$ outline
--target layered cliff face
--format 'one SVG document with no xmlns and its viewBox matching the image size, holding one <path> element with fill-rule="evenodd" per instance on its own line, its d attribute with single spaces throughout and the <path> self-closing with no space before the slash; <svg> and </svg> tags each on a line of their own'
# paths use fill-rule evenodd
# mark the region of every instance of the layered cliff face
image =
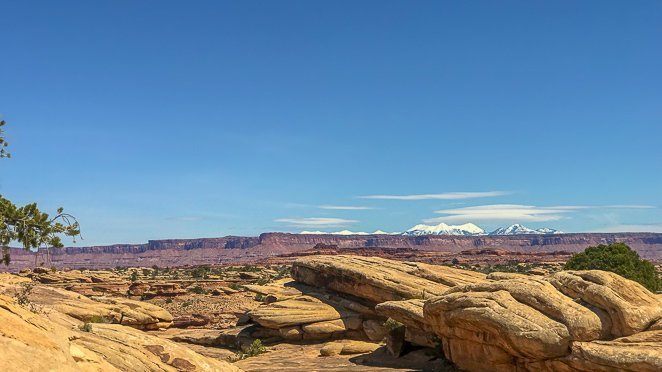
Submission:
<svg viewBox="0 0 662 372">
<path fill-rule="evenodd" d="M 340 248 L 406 248 L 426 251 L 447 252 L 458 252 L 476 248 L 491 248 L 530 253 L 561 251 L 580 251 L 589 246 L 623 241 L 637 251 L 642 257 L 662 262 L 662 233 L 634 233 L 600 234 L 594 233 L 504 236 L 448 236 L 354 235 L 346 236 L 322 234 L 318 235 L 308 235 L 281 233 L 265 233 L 257 237 L 234 237 L 187 239 L 153 240 L 145 244 L 123 244 L 87 247 L 69 247 L 51 252 L 51 262 L 45 262 L 46 256 L 43 250 L 36 259 L 36 263 L 74 268 L 78 267 L 101 268 L 120 266 L 174 266 L 207 264 L 256 262 L 266 258 L 309 250 L 319 243 Z M 35 265 L 35 253 L 12 249 L 12 264 L 4 270 L 15 270 Z"/>
</svg>

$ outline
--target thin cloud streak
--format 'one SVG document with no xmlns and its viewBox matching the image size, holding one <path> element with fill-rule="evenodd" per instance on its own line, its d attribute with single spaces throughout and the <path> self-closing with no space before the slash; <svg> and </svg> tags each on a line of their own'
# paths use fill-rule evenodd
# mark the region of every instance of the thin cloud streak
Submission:
<svg viewBox="0 0 662 372">
<path fill-rule="evenodd" d="M 327 227 L 342 227 L 356 223 L 360 221 L 349 219 L 336 218 L 320 217 L 310 217 L 308 218 L 284 218 L 276 219 L 274 222 L 285 223 L 293 227 L 307 228 L 314 227 L 320 228 Z"/>
<path fill-rule="evenodd" d="M 407 201 L 418 200 L 454 200 L 478 198 L 502 196 L 511 194 L 510 192 L 498 191 L 488 191 L 486 192 L 451 192 L 435 194 L 422 194 L 400 195 L 375 195 L 359 196 L 359 198 L 364 199 L 394 200 L 403 200 Z"/>
<path fill-rule="evenodd" d="M 578 209 L 582 209 L 584 207 L 576 206 L 540 207 L 527 205 L 507 204 L 498 204 L 494 205 L 487 205 L 450 209 L 439 210 L 434 212 L 447 215 L 439 217 L 423 220 L 427 223 L 479 221 L 503 221 L 534 222 L 553 221 L 563 219 L 564 215 Z"/>
<path fill-rule="evenodd" d="M 328 210 L 370 210 L 375 209 L 371 207 L 359 206 L 347 206 L 327 205 L 321 205 L 317 208 Z"/>
<path fill-rule="evenodd" d="M 438 210 L 434 213 L 443 214 L 446 216 L 437 217 L 423 220 L 427 223 L 452 222 L 457 222 L 498 221 L 525 222 L 537 222 L 554 221 L 566 218 L 569 213 L 573 213 L 581 210 L 596 209 L 647 209 L 656 207 L 641 205 L 618 205 L 596 206 L 554 206 L 544 207 L 528 205 L 510 204 L 496 204 L 492 205 L 485 205 Z"/>
</svg>

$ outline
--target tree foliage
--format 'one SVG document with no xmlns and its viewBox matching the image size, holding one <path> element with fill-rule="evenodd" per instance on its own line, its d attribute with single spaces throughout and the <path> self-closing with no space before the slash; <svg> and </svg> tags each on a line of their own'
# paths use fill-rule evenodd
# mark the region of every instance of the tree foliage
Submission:
<svg viewBox="0 0 662 372">
<path fill-rule="evenodd" d="M 607 245 L 600 245 L 592 247 L 588 247 L 585 251 L 575 254 L 569 259 L 564 268 L 568 270 L 601 270 L 613 272 L 629 279 L 636 281 L 653 292 L 662 290 L 662 279 L 656 271 L 655 267 L 648 261 L 641 259 L 639 255 L 627 245 L 623 243 L 614 243 Z"/>
<path fill-rule="evenodd" d="M 26 250 L 52 247 L 59 248 L 64 247 L 60 236 L 64 235 L 75 237 L 80 235 L 80 229 L 77 220 L 71 215 L 64 212 L 63 208 L 59 208 L 53 217 L 46 213 L 40 211 L 36 203 L 32 203 L 22 206 L 17 206 L 9 200 L 0 195 L 0 246 L 2 246 L 2 262 L 6 265 L 10 263 L 9 244 L 13 241 L 18 241 Z M 3 128 L 6 122 L 2 121 L 0 125 L 0 157 L 11 157 L 6 150 L 7 144 L 5 140 Z"/>
<path fill-rule="evenodd" d="M 4 120 L 0 120 L 0 158 L 10 158 L 11 154 L 7 151 L 8 144 L 5 138 L 4 134 L 4 130 L 3 128 L 6 123 Z"/>
</svg>

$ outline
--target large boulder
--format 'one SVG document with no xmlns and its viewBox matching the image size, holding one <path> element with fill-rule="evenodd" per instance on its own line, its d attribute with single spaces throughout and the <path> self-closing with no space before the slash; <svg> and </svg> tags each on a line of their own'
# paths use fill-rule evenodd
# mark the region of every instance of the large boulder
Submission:
<svg viewBox="0 0 662 372">
<path fill-rule="evenodd" d="M 337 309 L 312 297 L 304 296 L 298 298 L 286 300 L 260 306 L 248 312 L 251 319 L 255 322 L 267 328 L 277 329 L 304 324 L 320 322 L 340 319 L 342 315 Z"/>
<path fill-rule="evenodd" d="M 417 299 L 411 299 L 413 300 L 395 301 L 389 301 L 378 304 L 375 308 L 377 313 L 387 318 L 391 318 L 399 322 L 408 327 L 416 328 L 422 330 L 428 330 L 430 329 L 426 320 L 425 319 L 423 310 L 425 301 Z"/>
<path fill-rule="evenodd" d="M 526 368 L 531 371 L 547 370 L 552 371 L 590 371 L 609 372 L 618 371 L 641 372 L 657 372 L 662 370 L 662 331 L 647 331 L 609 341 L 579 342 L 573 343 L 570 355 L 562 358 L 540 362 L 525 364 Z"/>
<path fill-rule="evenodd" d="M 481 281 L 485 278 L 484 274 L 442 266 L 431 265 L 422 263 L 396 261 L 375 257 L 369 257 L 342 255 L 332 256 L 310 256 L 301 258 L 294 262 L 292 269 L 292 277 L 297 281 L 316 287 L 322 287 L 368 300 L 375 304 L 387 301 L 412 299 L 419 298 L 423 299 L 441 295 L 444 291 L 453 286 Z"/>
<path fill-rule="evenodd" d="M 487 281 L 449 289 L 446 294 L 463 292 L 467 293 L 474 292 L 489 292 L 506 291 L 517 301 L 538 311 L 547 317 L 566 326 L 572 340 L 587 341 L 598 339 L 605 333 L 600 317 L 588 308 L 579 304 L 569 297 L 561 293 L 550 283 L 538 277 L 513 277 L 495 276 L 489 275 L 489 279 L 495 277 L 502 280 Z"/>
<path fill-rule="evenodd" d="M 601 316 L 603 324 L 611 337 L 618 337 L 631 335 L 645 330 L 662 317 L 662 299 L 649 291 L 638 283 L 610 272 L 595 270 L 587 271 L 566 271 L 555 273 L 546 279 L 565 295 L 578 300 Z"/>
<path fill-rule="evenodd" d="M 478 370 L 487 363 L 493 366 L 495 370 L 510 370 L 513 366 L 512 362 L 514 358 L 532 359 L 537 360 L 555 358 L 566 354 L 570 344 L 570 337 L 566 326 L 548 317 L 539 311 L 518 301 L 508 291 L 500 290 L 495 292 L 455 292 L 428 301 L 424 307 L 425 317 L 435 332 L 442 340 L 445 355 L 461 368 L 469 370 Z"/>
<path fill-rule="evenodd" d="M 361 329 L 363 319 L 360 314 L 339 306 L 333 306 L 314 297 L 308 296 L 302 296 L 295 298 L 266 304 L 247 312 L 252 321 L 266 328 L 278 330 L 280 335 L 287 340 L 317 340 L 346 335 L 348 331 L 357 331 Z"/>
<path fill-rule="evenodd" d="M 498 273 L 489 275 L 485 281 L 450 288 L 443 295 L 425 302 L 423 309 L 423 328 L 427 325 L 441 340 L 444 354 L 460 368 L 471 371 L 483 370 L 486 364 L 496 371 L 529 370 L 571 371 L 660 370 L 660 361 L 656 356 L 662 346 L 659 335 L 653 333 L 662 314 L 662 305 L 658 297 L 636 283 L 612 273 L 597 271 L 565 271 L 545 277 Z M 422 323 L 413 310 L 401 304 L 388 302 L 377 306 L 378 310 L 412 326 Z M 629 338 L 612 339 L 624 335 L 633 335 Z"/>
</svg>

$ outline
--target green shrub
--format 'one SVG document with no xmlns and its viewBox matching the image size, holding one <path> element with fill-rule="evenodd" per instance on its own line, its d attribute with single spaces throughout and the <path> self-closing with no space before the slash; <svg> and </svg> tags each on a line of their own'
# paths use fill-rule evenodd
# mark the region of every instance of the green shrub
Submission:
<svg viewBox="0 0 662 372">
<path fill-rule="evenodd" d="M 662 279 L 656 271 L 655 267 L 649 262 L 640 258 L 639 255 L 624 243 L 615 243 L 608 245 L 600 245 L 588 248 L 583 252 L 575 254 L 571 257 L 565 265 L 563 269 L 570 270 L 601 270 L 613 272 L 629 279 L 634 280 L 653 292 L 662 290 Z"/>
<path fill-rule="evenodd" d="M 262 343 L 260 339 L 255 339 L 250 346 L 237 353 L 231 360 L 234 361 L 241 360 L 261 354 L 267 352 L 266 347 Z"/>
<path fill-rule="evenodd" d="M 206 266 L 199 266 L 195 268 L 191 271 L 191 276 L 196 279 L 207 279 L 210 271 L 210 268 Z"/>
<path fill-rule="evenodd" d="M 197 294 L 206 294 L 207 292 L 204 288 L 199 285 L 197 285 L 189 289 L 189 293 L 190 292 Z"/>
<path fill-rule="evenodd" d="M 97 315 L 93 315 L 93 316 L 89 318 L 88 323 L 112 323 L 112 316 L 111 318 L 107 318 L 102 316 Z"/>
<path fill-rule="evenodd" d="M 391 318 L 389 318 L 384 322 L 383 326 L 389 331 L 400 327 L 404 325 L 403 324 Z"/>
<path fill-rule="evenodd" d="M 79 329 L 84 332 L 90 332 L 92 331 L 92 327 L 91 323 L 87 323 L 87 322 L 80 326 L 79 325 Z"/>
</svg>

